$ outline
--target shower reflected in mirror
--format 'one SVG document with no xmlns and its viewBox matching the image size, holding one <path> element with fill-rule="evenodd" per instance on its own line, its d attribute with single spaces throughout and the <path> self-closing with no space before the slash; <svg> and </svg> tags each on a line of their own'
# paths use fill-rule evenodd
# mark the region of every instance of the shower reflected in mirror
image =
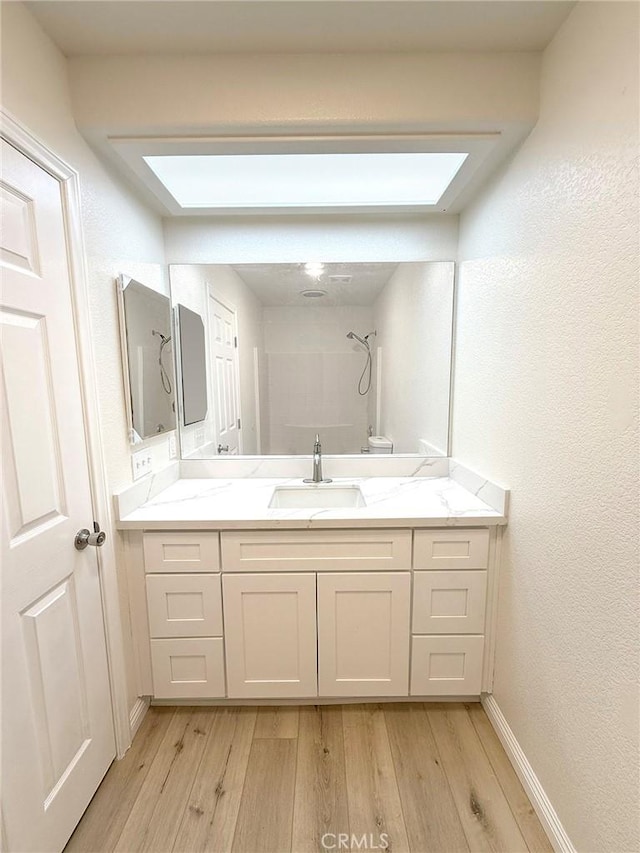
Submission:
<svg viewBox="0 0 640 853">
<path fill-rule="evenodd" d="M 361 396 L 365 396 L 371 390 L 372 368 L 372 362 L 371 349 L 368 340 L 370 336 L 368 333 L 364 338 L 359 337 L 355 332 L 351 331 L 347 333 L 347 338 L 357 340 L 366 350 L 366 359 L 363 371 L 358 381 L 358 392 Z M 377 333 L 373 332 L 374 336 Z"/>
<path fill-rule="evenodd" d="M 174 357 L 172 340 L 170 299 L 165 295 L 122 273 L 117 280 L 117 287 L 120 322 L 125 400 L 127 409 L 130 443 L 136 444 L 147 438 L 175 429 L 176 423 L 174 391 Z"/>
<path fill-rule="evenodd" d="M 320 433 L 324 454 L 397 453 L 447 456 L 448 448 L 454 270 L 453 262 L 355 263 L 322 262 L 275 264 L 183 264 L 170 266 L 172 304 L 183 306 L 198 316 L 204 331 L 204 352 L 206 403 L 197 422 L 180 424 L 182 458 L 214 458 L 220 455 L 310 455 L 316 433 Z M 188 363 L 183 358 L 181 383 L 190 381 Z"/>
</svg>

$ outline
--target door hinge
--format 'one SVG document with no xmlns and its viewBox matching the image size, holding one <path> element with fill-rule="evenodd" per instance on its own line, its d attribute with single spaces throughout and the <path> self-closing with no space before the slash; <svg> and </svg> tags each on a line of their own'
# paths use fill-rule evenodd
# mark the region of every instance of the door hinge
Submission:
<svg viewBox="0 0 640 853">
<path fill-rule="evenodd" d="M 234 336 L 234 348 L 238 348 L 238 340 L 237 336 Z"/>
<path fill-rule="evenodd" d="M 241 429 L 241 420 L 239 417 L 237 420 L 237 428 L 240 429 Z"/>
</svg>

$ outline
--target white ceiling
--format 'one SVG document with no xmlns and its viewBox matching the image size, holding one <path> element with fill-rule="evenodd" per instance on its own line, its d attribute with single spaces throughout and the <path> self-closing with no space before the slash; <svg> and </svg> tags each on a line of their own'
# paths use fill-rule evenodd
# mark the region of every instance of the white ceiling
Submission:
<svg viewBox="0 0 640 853">
<path fill-rule="evenodd" d="M 27 5 L 66 56 L 160 53 L 168 54 L 219 53 L 303 53 L 461 51 L 538 51 L 545 48 L 575 3 L 561 0 L 490 0 L 292 0 L 107 0 L 32 0 Z"/>
<path fill-rule="evenodd" d="M 325 263 L 325 270 L 319 279 L 312 278 L 304 270 L 304 264 L 239 264 L 232 267 L 264 306 L 302 306 L 309 307 L 372 306 L 397 267 L 397 263 Z M 320 298 L 308 298 L 301 295 L 302 290 L 326 289 L 327 295 Z M 353 280 L 349 284 L 330 281 L 330 275 L 351 275 Z"/>
</svg>

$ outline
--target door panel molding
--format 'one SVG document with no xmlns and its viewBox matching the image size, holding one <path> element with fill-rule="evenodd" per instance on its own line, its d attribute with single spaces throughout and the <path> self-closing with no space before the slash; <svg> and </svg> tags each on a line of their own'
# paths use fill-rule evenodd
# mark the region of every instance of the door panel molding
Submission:
<svg viewBox="0 0 640 853">
<path fill-rule="evenodd" d="M 117 756 L 122 757 L 131 744 L 131 731 L 127 695 L 126 669 L 117 582 L 115 542 L 116 532 L 104 466 L 104 455 L 100 430 L 100 419 L 97 392 L 98 383 L 92 348 L 86 265 L 82 227 L 78 172 L 60 158 L 7 111 L 0 107 L 1 136 L 11 145 L 47 172 L 60 183 L 72 300 L 73 318 L 77 339 L 77 352 L 83 412 L 87 445 L 90 486 L 94 517 L 108 534 L 104 545 L 97 553 L 104 620 Z"/>
<path fill-rule="evenodd" d="M 79 644 L 80 632 L 74 579 L 72 574 L 22 612 L 27 654 L 26 664 L 34 702 L 33 710 L 40 750 L 43 757 L 44 782 L 43 801 L 49 802 L 68 770 L 75 762 L 90 740 L 89 718 L 85 676 Z M 63 692 L 55 688 L 62 682 L 67 689 Z"/>
<path fill-rule="evenodd" d="M 237 454 L 243 455 L 243 430 L 238 426 L 242 419 L 242 406 L 240 360 L 238 345 L 238 311 L 236 306 L 218 295 L 213 284 L 207 284 L 207 303 L 209 346 L 212 347 L 215 339 L 222 345 L 228 345 L 233 353 L 233 363 L 220 361 L 211 354 L 211 360 L 215 366 L 212 372 L 214 378 L 213 397 L 215 410 L 213 414 L 216 434 L 215 440 L 218 444 L 220 434 L 230 427 L 232 419 L 234 423 L 232 430 L 237 429 Z M 217 328 L 215 312 L 212 302 L 217 304 L 232 315 L 231 328 Z M 220 396 L 220 390 L 223 386 L 231 391 L 231 395 L 226 395 L 223 401 Z"/>
</svg>

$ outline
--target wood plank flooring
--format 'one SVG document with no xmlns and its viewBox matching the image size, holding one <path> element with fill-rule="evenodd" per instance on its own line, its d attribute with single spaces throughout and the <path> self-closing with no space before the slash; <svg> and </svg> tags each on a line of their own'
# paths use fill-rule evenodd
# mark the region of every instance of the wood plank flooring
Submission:
<svg viewBox="0 0 640 853">
<path fill-rule="evenodd" d="M 269 853 L 387 849 L 396 853 L 453 853 L 473 851 L 552 853 L 552 848 L 491 725 L 479 704 L 400 703 L 329 706 L 150 708 L 126 758 L 113 764 L 66 847 L 66 853 L 95 853 L 147 851 L 151 853 Z"/>
</svg>

